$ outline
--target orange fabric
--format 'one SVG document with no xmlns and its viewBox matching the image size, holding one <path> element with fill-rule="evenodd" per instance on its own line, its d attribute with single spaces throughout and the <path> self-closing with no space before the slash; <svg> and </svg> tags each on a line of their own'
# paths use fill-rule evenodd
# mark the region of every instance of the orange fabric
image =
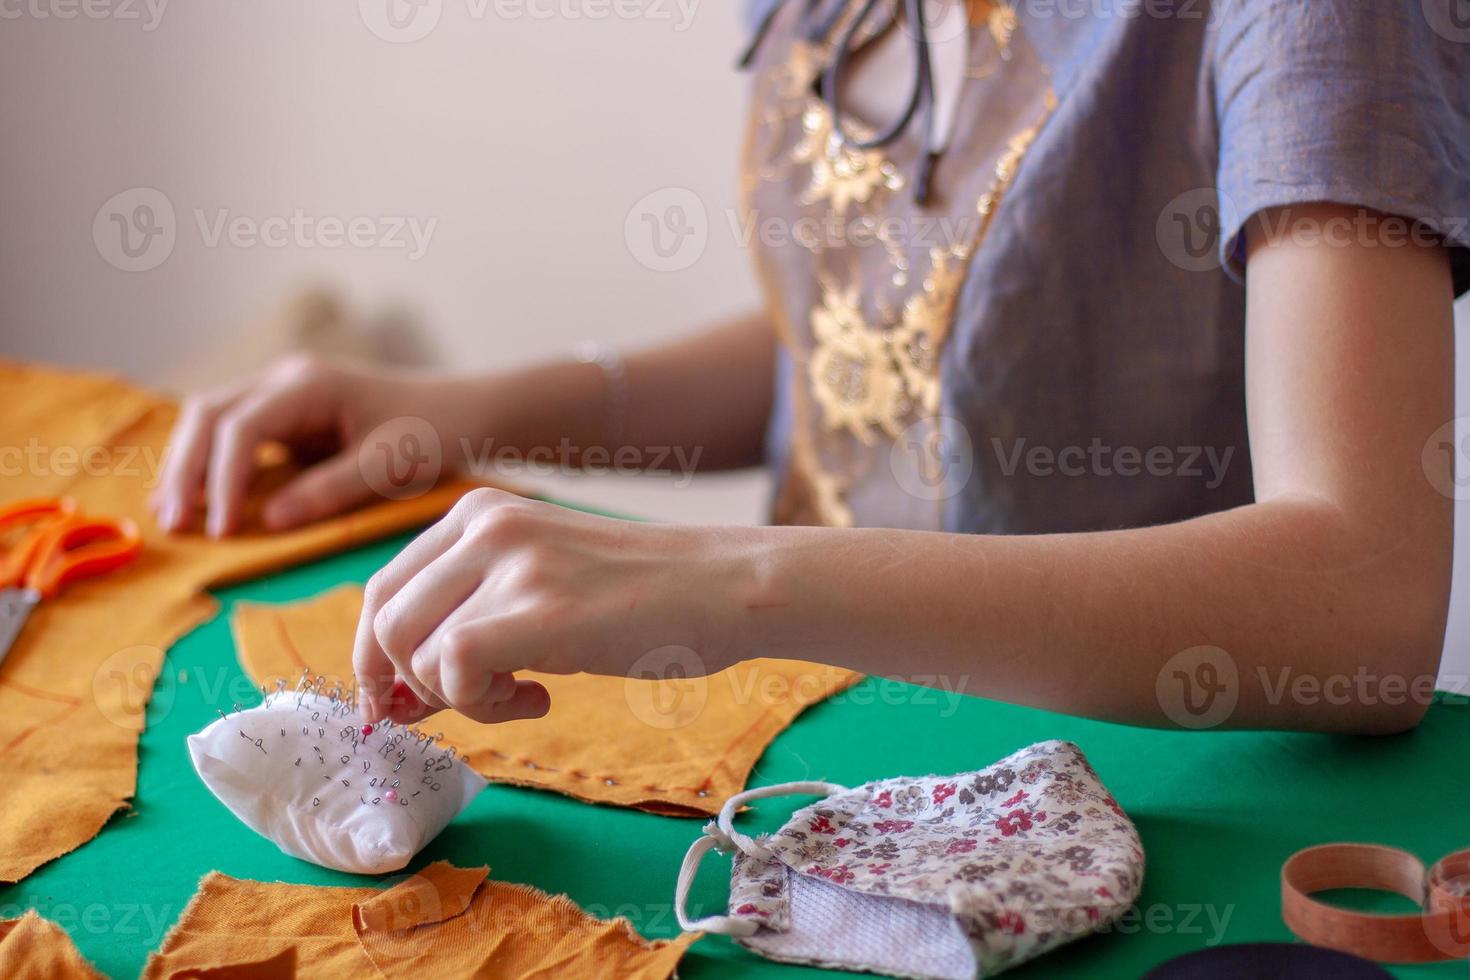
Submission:
<svg viewBox="0 0 1470 980">
<path fill-rule="evenodd" d="M 289 947 L 273 955 L 254 961 L 214 967 L 181 969 L 173 974 L 171 980 L 294 980 L 297 976 L 297 955 L 295 947 Z"/>
<path fill-rule="evenodd" d="M 207 875 L 178 923 L 146 965 L 142 980 L 172 980 L 188 976 L 237 976 L 257 980 L 272 980 L 286 974 L 205 972 L 278 961 L 288 951 L 294 951 L 299 976 L 482 977 L 486 978 L 613 976 L 635 980 L 665 980 L 697 935 L 686 935 L 671 941 L 645 942 L 624 919 L 605 921 L 589 917 L 563 896 L 553 897 L 527 886 L 487 880 L 488 868 L 461 869 L 439 861 L 389 889 L 307 886 L 237 880 L 216 872 Z"/>
<path fill-rule="evenodd" d="M 386 503 L 287 534 L 249 532 L 221 543 L 195 535 L 167 536 L 158 531 L 146 506 L 177 409 L 171 402 L 114 379 L 0 361 L 0 473 L 0 500 L 69 494 L 85 513 L 132 518 L 144 530 L 144 554 L 135 564 L 103 578 L 76 583 L 35 610 L 0 669 L 0 749 L 7 758 L 6 777 L 0 785 L 0 881 L 15 882 L 42 864 L 87 842 L 130 799 L 136 784 L 136 747 L 147 701 L 167 647 L 216 611 L 204 588 L 250 577 L 431 521 L 446 510 L 470 485 L 443 486 L 413 500 Z M 291 475 L 283 463 L 265 472 L 253 500 Z"/>
<path fill-rule="evenodd" d="M 473 768 L 492 781 L 550 789 L 585 800 L 678 815 L 714 815 L 726 798 L 743 789 L 750 771 L 771 740 L 805 708 L 858 681 L 862 676 L 843 669 L 792 661 L 755 660 L 709 677 L 638 680 L 587 674 L 567 675 L 523 674 L 544 684 L 551 694 L 551 712 L 543 718 L 486 726 L 448 711 L 430 718 L 423 727 L 444 737 Z M 283 605 L 240 603 L 231 619 L 241 664 L 259 684 L 296 683 L 304 669 L 350 687 L 352 641 L 362 604 L 362 589 L 347 585 L 303 602 Z"/>
<path fill-rule="evenodd" d="M 33 909 L 20 918 L 0 921 L 0 976 L 12 980 L 103 980 L 103 975 L 84 959 L 65 930 L 56 924 L 41 917 Z"/>
</svg>

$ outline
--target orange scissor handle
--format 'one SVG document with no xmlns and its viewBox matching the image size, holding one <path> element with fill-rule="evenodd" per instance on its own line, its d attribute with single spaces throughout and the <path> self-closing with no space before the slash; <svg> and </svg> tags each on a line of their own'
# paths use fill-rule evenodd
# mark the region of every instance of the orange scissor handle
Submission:
<svg viewBox="0 0 1470 980">
<path fill-rule="evenodd" d="M 142 539 L 138 528 L 132 521 L 87 517 L 72 512 L 43 527 L 24 585 L 38 592 L 43 599 L 51 599 L 68 583 L 113 571 L 134 561 L 142 551 Z"/>
<path fill-rule="evenodd" d="M 7 588 L 24 584 L 27 572 L 34 562 L 38 548 L 45 542 L 52 523 L 76 512 L 75 502 L 69 498 L 31 498 L 0 505 L 0 535 L 13 528 L 29 525 L 36 525 L 0 557 L 0 588 Z"/>
</svg>

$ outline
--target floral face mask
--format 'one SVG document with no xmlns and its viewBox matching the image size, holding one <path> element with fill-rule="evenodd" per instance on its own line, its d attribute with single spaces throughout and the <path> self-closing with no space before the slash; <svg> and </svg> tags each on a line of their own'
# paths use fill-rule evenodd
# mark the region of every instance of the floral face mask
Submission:
<svg viewBox="0 0 1470 980">
<path fill-rule="evenodd" d="M 852 789 L 826 782 L 802 782 L 749 790 L 730 798 L 685 856 L 674 901 L 681 928 L 729 934 L 740 944 L 769 959 L 905 977 L 953 980 L 994 974 L 1110 924 L 1133 903 L 1142 885 L 1144 856 L 1137 832 L 1076 746 L 1059 740 L 1034 744 L 974 774 L 878 780 Z M 716 848 L 734 852 L 728 913 L 690 921 L 684 907 L 701 858 Z M 797 811 L 777 833 L 753 839 L 732 828 L 734 812 L 753 799 L 796 793 L 826 795 L 824 800 Z"/>
</svg>

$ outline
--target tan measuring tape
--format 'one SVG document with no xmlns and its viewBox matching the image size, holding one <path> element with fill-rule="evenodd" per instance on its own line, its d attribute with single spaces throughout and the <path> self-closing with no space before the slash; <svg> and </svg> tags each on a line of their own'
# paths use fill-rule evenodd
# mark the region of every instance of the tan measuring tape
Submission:
<svg viewBox="0 0 1470 980">
<path fill-rule="evenodd" d="M 1417 857 L 1401 849 L 1374 844 L 1336 843 L 1307 848 L 1294 854 L 1281 868 L 1282 915 L 1290 930 L 1308 943 L 1387 963 L 1418 963 L 1470 958 L 1470 848 L 1450 854 L 1427 870 Z M 1380 889 L 1403 895 L 1421 906 L 1420 913 L 1386 915 L 1358 912 L 1326 904 L 1311 896 L 1328 889 Z"/>
</svg>

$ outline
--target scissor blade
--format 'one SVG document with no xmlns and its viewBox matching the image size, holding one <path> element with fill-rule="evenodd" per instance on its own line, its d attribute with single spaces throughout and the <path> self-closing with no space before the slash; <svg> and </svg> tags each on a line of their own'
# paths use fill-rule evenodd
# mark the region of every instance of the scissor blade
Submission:
<svg viewBox="0 0 1470 980">
<path fill-rule="evenodd" d="M 40 599 L 39 593 L 30 588 L 7 588 L 0 591 L 0 663 L 4 660 L 32 611 Z"/>
</svg>

